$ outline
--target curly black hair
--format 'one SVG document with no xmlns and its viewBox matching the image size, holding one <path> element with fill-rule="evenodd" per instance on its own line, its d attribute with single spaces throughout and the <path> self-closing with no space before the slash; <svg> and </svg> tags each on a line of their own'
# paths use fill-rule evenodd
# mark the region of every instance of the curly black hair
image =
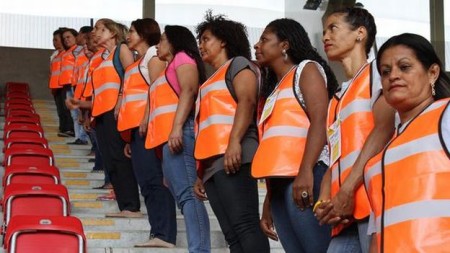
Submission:
<svg viewBox="0 0 450 253">
<path fill-rule="evenodd" d="M 286 52 L 289 57 L 294 64 L 298 64 L 304 60 L 312 60 L 318 62 L 324 69 L 327 79 L 328 98 L 331 98 L 334 94 L 338 86 L 338 84 L 334 74 L 327 63 L 318 53 L 311 43 L 307 33 L 301 24 L 294 20 L 286 18 L 278 19 L 271 22 L 266 26 L 266 30 L 273 32 L 277 37 L 279 41 L 287 41 L 289 44 L 289 48 Z M 273 90 L 277 82 L 276 74 L 272 70 L 268 69 L 264 78 L 264 84 L 262 90 L 262 96 L 268 96 Z"/>
<path fill-rule="evenodd" d="M 233 58 L 237 56 L 242 56 L 250 60 L 251 58 L 251 53 L 250 44 L 247 35 L 247 30 L 245 25 L 239 22 L 233 21 L 225 18 L 225 16 L 221 14 L 217 15 L 212 15 L 212 10 L 207 10 L 204 21 L 197 25 L 196 29 L 197 37 L 199 41 L 203 33 L 207 30 L 211 32 L 217 38 L 225 43 L 225 47 L 227 55 L 229 59 Z"/>
<path fill-rule="evenodd" d="M 194 36 L 191 31 L 187 28 L 183 26 L 173 25 L 168 25 L 164 27 L 164 32 L 172 48 L 172 54 L 175 55 L 179 52 L 183 51 L 184 52 L 195 60 L 199 74 L 199 83 L 203 83 L 206 79 L 206 74 L 205 67 L 202 61 L 197 44 L 197 42 Z"/>
</svg>

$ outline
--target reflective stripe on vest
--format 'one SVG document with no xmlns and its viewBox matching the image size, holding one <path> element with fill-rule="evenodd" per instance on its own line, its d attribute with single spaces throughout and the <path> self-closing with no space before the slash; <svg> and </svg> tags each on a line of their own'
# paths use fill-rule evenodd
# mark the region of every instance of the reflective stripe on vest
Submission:
<svg viewBox="0 0 450 253">
<path fill-rule="evenodd" d="M 201 160 L 225 153 L 228 143 L 236 111 L 237 104 L 232 97 L 225 81 L 225 76 L 230 65 L 231 59 L 222 66 L 204 83 L 200 87 L 196 103 L 196 114 L 195 118 L 196 140 L 194 154 L 196 159 Z"/>
<path fill-rule="evenodd" d="M 87 74 L 86 72 L 86 77 L 84 81 L 84 89 L 82 92 L 82 98 L 84 99 L 92 97 L 93 91 L 92 74 L 94 69 L 95 69 L 103 62 L 103 58 L 101 57 L 105 50 L 104 47 L 96 52 L 95 53 L 91 58 L 89 62 L 89 68 Z"/>
<path fill-rule="evenodd" d="M 145 145 L 146 149 L 151 149 L 167 142 L 170 133 L 172 129 L 173 124 L 179 99 L 176 93 L 171 86 L 166 78 L 164 70 L 160 76 L 150 85 L 149 102 L 150 103 L 149 110 L 149 120 Z"/>
<path fill-rule="evenodd" d="M 334 197 L 339 190 L 341 185 L 350 173 L 351 169 L 359 154 L 367 138 L 374 126 L 374 122 L 371 105 L 371 78 L 372 64 L 366 64 L 352 81 L 347 89 L 343 94 L 340 99 L 334 96 L 329 104 L 327 124 L 329 128 L 336 120 L 340 120 L 341 138 L 341 156 L 335 163 L 331 165 L 332 175 L 331 196 Z M 370 208 L 364 186 L 360 186 L 355 193 L 355 206 L 353 214 L 354 218 L 358 220 L 366 218 L 370 213 Z M 334 236 L 340 233 L 346 227 L 342 225 L 338 225 L 333 227 L 332 235 Z"/>
<path fill-rule="evenodd" d="M 274 176 L 281 177 L 292 177 L 298 174 L 304 151 L 306 144 L 306 137 L 310 123 L 306 113 L 298 101 L 294 93 L 294 85 L 295 75 L 297 68 L 293 68 L 282 79 L 278 87 L 276 87 L 273 94 L 277 94 L 276 100 L 271 114 L 261 125 L 262 138 L 253 160 L 251 173 L 254 178 L 261 178 Z"/>
<path fill-rule="evenodd" d="M 69 84 L 72 84 L 72 78 L 74 69 L 75 61 L 75 57 L 73 53 L 73 51 L 77 48 L 76 44 L 69 49 L 62 55 L 61 68 L 61 72 L 59 80 L 59 85 L 61 86 Z"/>
<path fill-rule="evenodd" d="M 87 57 L 84 53 L 85 52 L 80 52 L 75 59 L 75 61 L 72 79 L 71 84 L 72 82 L 72 86 L 75 86 L 79 84 L 84 74 L 84 70 L 85 70 L 89 63 L 89 59 Z"/>
<path fill-rule="evenodd" d="M 92 116 L 97 116 L 109 111 L 113 109 L 116 105 L 120 88 L 121 81 L 119 75 L 116 70 L 113 64 L 113 57 L 116 50 L 113 50 L 105 60 L 94 70 L 92 74 L 92 78 L 91 82 L 93 83 L 94 91 L 93 101 Z"/>
<path fill-rule="evenodd" d="M 133 128 L 138 127 L 144 115 L 148 99 L 149 85 L 146 80 L 143 76 L 139 69 L 140 64 L 142 59 L 130 65 L 125 72 L 124 78 L 124 82 L 122 100 L 121 107 L 119 111 L 118 120 L 118 130 L 122 131 Z"/>
<path fill-rule="evenodd" d="M 52 60 L 50 65 L 51 75 L 50 73 L 49 84 L 49 88 L 54 89 L 62 88 L 59 85 L 59 79 L 61 71 L 60 72 L 61 67 L 62 55 L 63 55 L 65 51 L 60 51 Z"/>
<path fill-rule="evenodd" d="M 388 144 L 383 152 L 370 160 L 365 169 L 365 185 L 369 194 L 369 198 L 376 220 L 379 252 L 445 252 L 450 244 L 450 192 L 448 188 L 450 180 L 450 158 L 446 149 L 443 145 L 440 130 L 441 118 L 444 111 L 448 108 L 450 99 L 445 99 L 433 103 L 415 118 L 411 120 L 401 133 L 394 137 L 392 141 Z"/>
</svg>

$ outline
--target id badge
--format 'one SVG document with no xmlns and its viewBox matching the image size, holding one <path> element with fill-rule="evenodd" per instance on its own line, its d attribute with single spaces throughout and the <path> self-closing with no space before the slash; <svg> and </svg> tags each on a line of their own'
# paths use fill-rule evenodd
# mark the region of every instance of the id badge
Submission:
<svg viewBox="0 0 450 253">
<path fill-rule="evenodd" d="M 268 97 L 265 103 L 261 117 L 258 125 L 260 125 L 270 116 L 272 112 L 279 93 L 279 90 L 278 90 Z"/>
<path fill-rule="evenodd" d="M 330 146 L 330 166 L 333 164 L 340 158 L 341 154 L 341 127 L 340 123 L 341 123 L 339 119 L 338 119 L 328 128 L 327 133 L 327 135 Z"/>
</svg>

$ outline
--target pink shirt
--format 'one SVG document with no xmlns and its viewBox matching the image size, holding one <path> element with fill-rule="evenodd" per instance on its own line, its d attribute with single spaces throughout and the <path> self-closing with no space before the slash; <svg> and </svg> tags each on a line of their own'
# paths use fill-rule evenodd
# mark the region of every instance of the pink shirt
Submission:
<svg viewBox="0 0 450 253">
<path fill-rule="evenodd" d="M 170 64 L 168 65 L 166 73 L 166 76 L 169 82 L 177 94 L 179 95 L 181 89 L 177 78 L 176 69 L 180 66 L 186 64 L 191 64 L 196 65 L 196 61 L 184 52 L 182 51 L 178 53 L 177 53 Z"/>
</svg>

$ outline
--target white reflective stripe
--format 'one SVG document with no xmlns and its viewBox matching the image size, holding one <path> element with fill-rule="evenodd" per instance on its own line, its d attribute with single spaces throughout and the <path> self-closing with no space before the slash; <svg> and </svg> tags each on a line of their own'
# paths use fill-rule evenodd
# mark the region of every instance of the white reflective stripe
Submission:
<svg viewBox="0 0 450 253">
<path fill-rule="evenodd" d="M 150 88 L 150 92 L 152 92 L 159 86 L 167 82 L 166 78 L 164 77 L 166 76 L 163 76 L 158 78 L 151 84 Z"/>
<path fill-rule="evenodd" d="M 342 158 L 339 160 L 338 160 L 340 167 L 341 174 L 342 174 L 347 170 L 351 168 L 356 160 L 360 152 L 360 150 L 355 150 L 343 158 Z M 332 182 L 339 179 L 339 171 L 338 169 L 334 169 L 333 171 L 332 169 Z"/>
<path fill-rule="evenodd" d="M 306 137 L 308 132 L 307 128 L 296 127 L 292 126 L 273 126 L 275 127 L 271 127 L 264 132 L 262 139 L 263 140 L 273 137 L 279 137 L 283 136 L 290 137 Z"/>
<path fill-rule="evenodd" d="M 370 167 L 370 169 L 365 173 L 364 178 L 366 187 L 368 187 L 370 182 L 372 179 L 374 177 L 380 174 L 381 174 L 381 161 L 378 161 L 377 163 Z"/>
<path fill-rule="evenodd" d="M 425 110 L 421 113 L 423 114 L 442 106 L 447 103 L 448 103 L 448 100 L 442 100 L 444 101 L 439 101 L 432 104 Z"/>
<path fill-rule="evenodd" d="M 201 88 L 200 94 L 202 99 L 203 98 L 208 94 L 208 93 L 212 91 L 216 91 L 221 90 L 228 89 L 226 85 L 225 81 L 221 80 L 222 81 L 217 81 L 213 83 L 209 84 L 209 85 L 203 88 Z"/>
<path fill-rule="evenodd" d="M 438 151 L 442 149 L 438 134 L 432 134 L 427 136 L 417 139 L 411 141 L 395 147 L 389 148 L 388 149 L 385 155 L 385 159 L 384 160 L 386 165 L 396 162 L 405 158 L 409 156 L 414 155 L 420 153 L 432 151 Z"/>
<path fill-rule="evenodd" d="M 340 111 L 338 115 L 337 116 L 340 120 L 344 120 L 354 113 L 367 112 L 371 112 L 372 110 L 370 103 L 370 99 L 359 99 L 353 101 L 342 109 Z"/>
<path fill-rule="evenodd" d="M 126 95 L 123 99 L 123 103 L 131 102 L 136 101 L 143 101 L 147 100 L 148 96 L 148 94 L 146 93 L 141 93 L 143 94 L 138 94 Z"/>
<path fill-rule="evenodd" d="M 419 219 L 428 218 L 450 218 L 450 200 L 446 199 L 442 200 L 427 200 L 419 201 L 411 203 L 404 204 L 384 211 L 384 222 L 383 226 L 388 227 L 402 222 Z M 377 232 L 380 233 L 381 231 L 381 217 L 377 217 Z"/>
<path fill-rule="evenodd" d="M 103 68 L 109 67 L 113 67 L 114 65 L 112 61 L 108 60 L 104 60 L 97 68 L 97 70 L 99 70 Z"/>
<path fill-rule="evenodd" d="M 73 70 L 73 66 L 71 65 L 67 65 L 69 66 L 65 66 L 61 68 L 62 73 L 63 72 L 69 70 Z"/>
<path fill-rule="evenodd" d="M 111 89 L 119 90 L 120 88 L 120 84 L 111 82 L 107 83 L 106 83 L 100 86 L 99 88 L 95 89 L 95 95 L 97 95 L 97 96 L 101 93 L 106 90 Z"/>
<path fill-rule="evenodd" d="M 62 72 L 59 70 L 54 70 L 56 71 L 52 71 L 52 75 L 58 75 Z"/>
<path fill-rule="evenodd" d="M 138 65 L 129 70 L 125 72 L 124 78 L 125 80 L 129 78 L 132 75 L 138 72 L 139 71 L 138 68 L 139 66 Z"/>
<path fill-rule="evenodd" d="M 220 115 L 212 115 L 210 116 L 205 120 L 199 123 L 199 131 L 201 131 L 206 128 L 212 125 L 219 124 L 232 125 L 234 121 L 234 116 Z"/>
<path fill-rule="evenodd" d="M 172 112 L 176 112 L 177 106 L 179 104 L 173 104 L 171 105 L 161 106 L 156 109 L 155 110 L 151 112 L 150 116 L 149 121 L 151 121 L 156 117 L 160 115 L 165 114 Z"/>
<path fill-rule="evenodd" d="M 295 96 L 292 90 L 293 89 L 288 88 L 286 89 L 284 89 L 280 91 L 277 97 L 277 100 L 281 99 L 290 98 L 295 98 Z"/>
</svg>

